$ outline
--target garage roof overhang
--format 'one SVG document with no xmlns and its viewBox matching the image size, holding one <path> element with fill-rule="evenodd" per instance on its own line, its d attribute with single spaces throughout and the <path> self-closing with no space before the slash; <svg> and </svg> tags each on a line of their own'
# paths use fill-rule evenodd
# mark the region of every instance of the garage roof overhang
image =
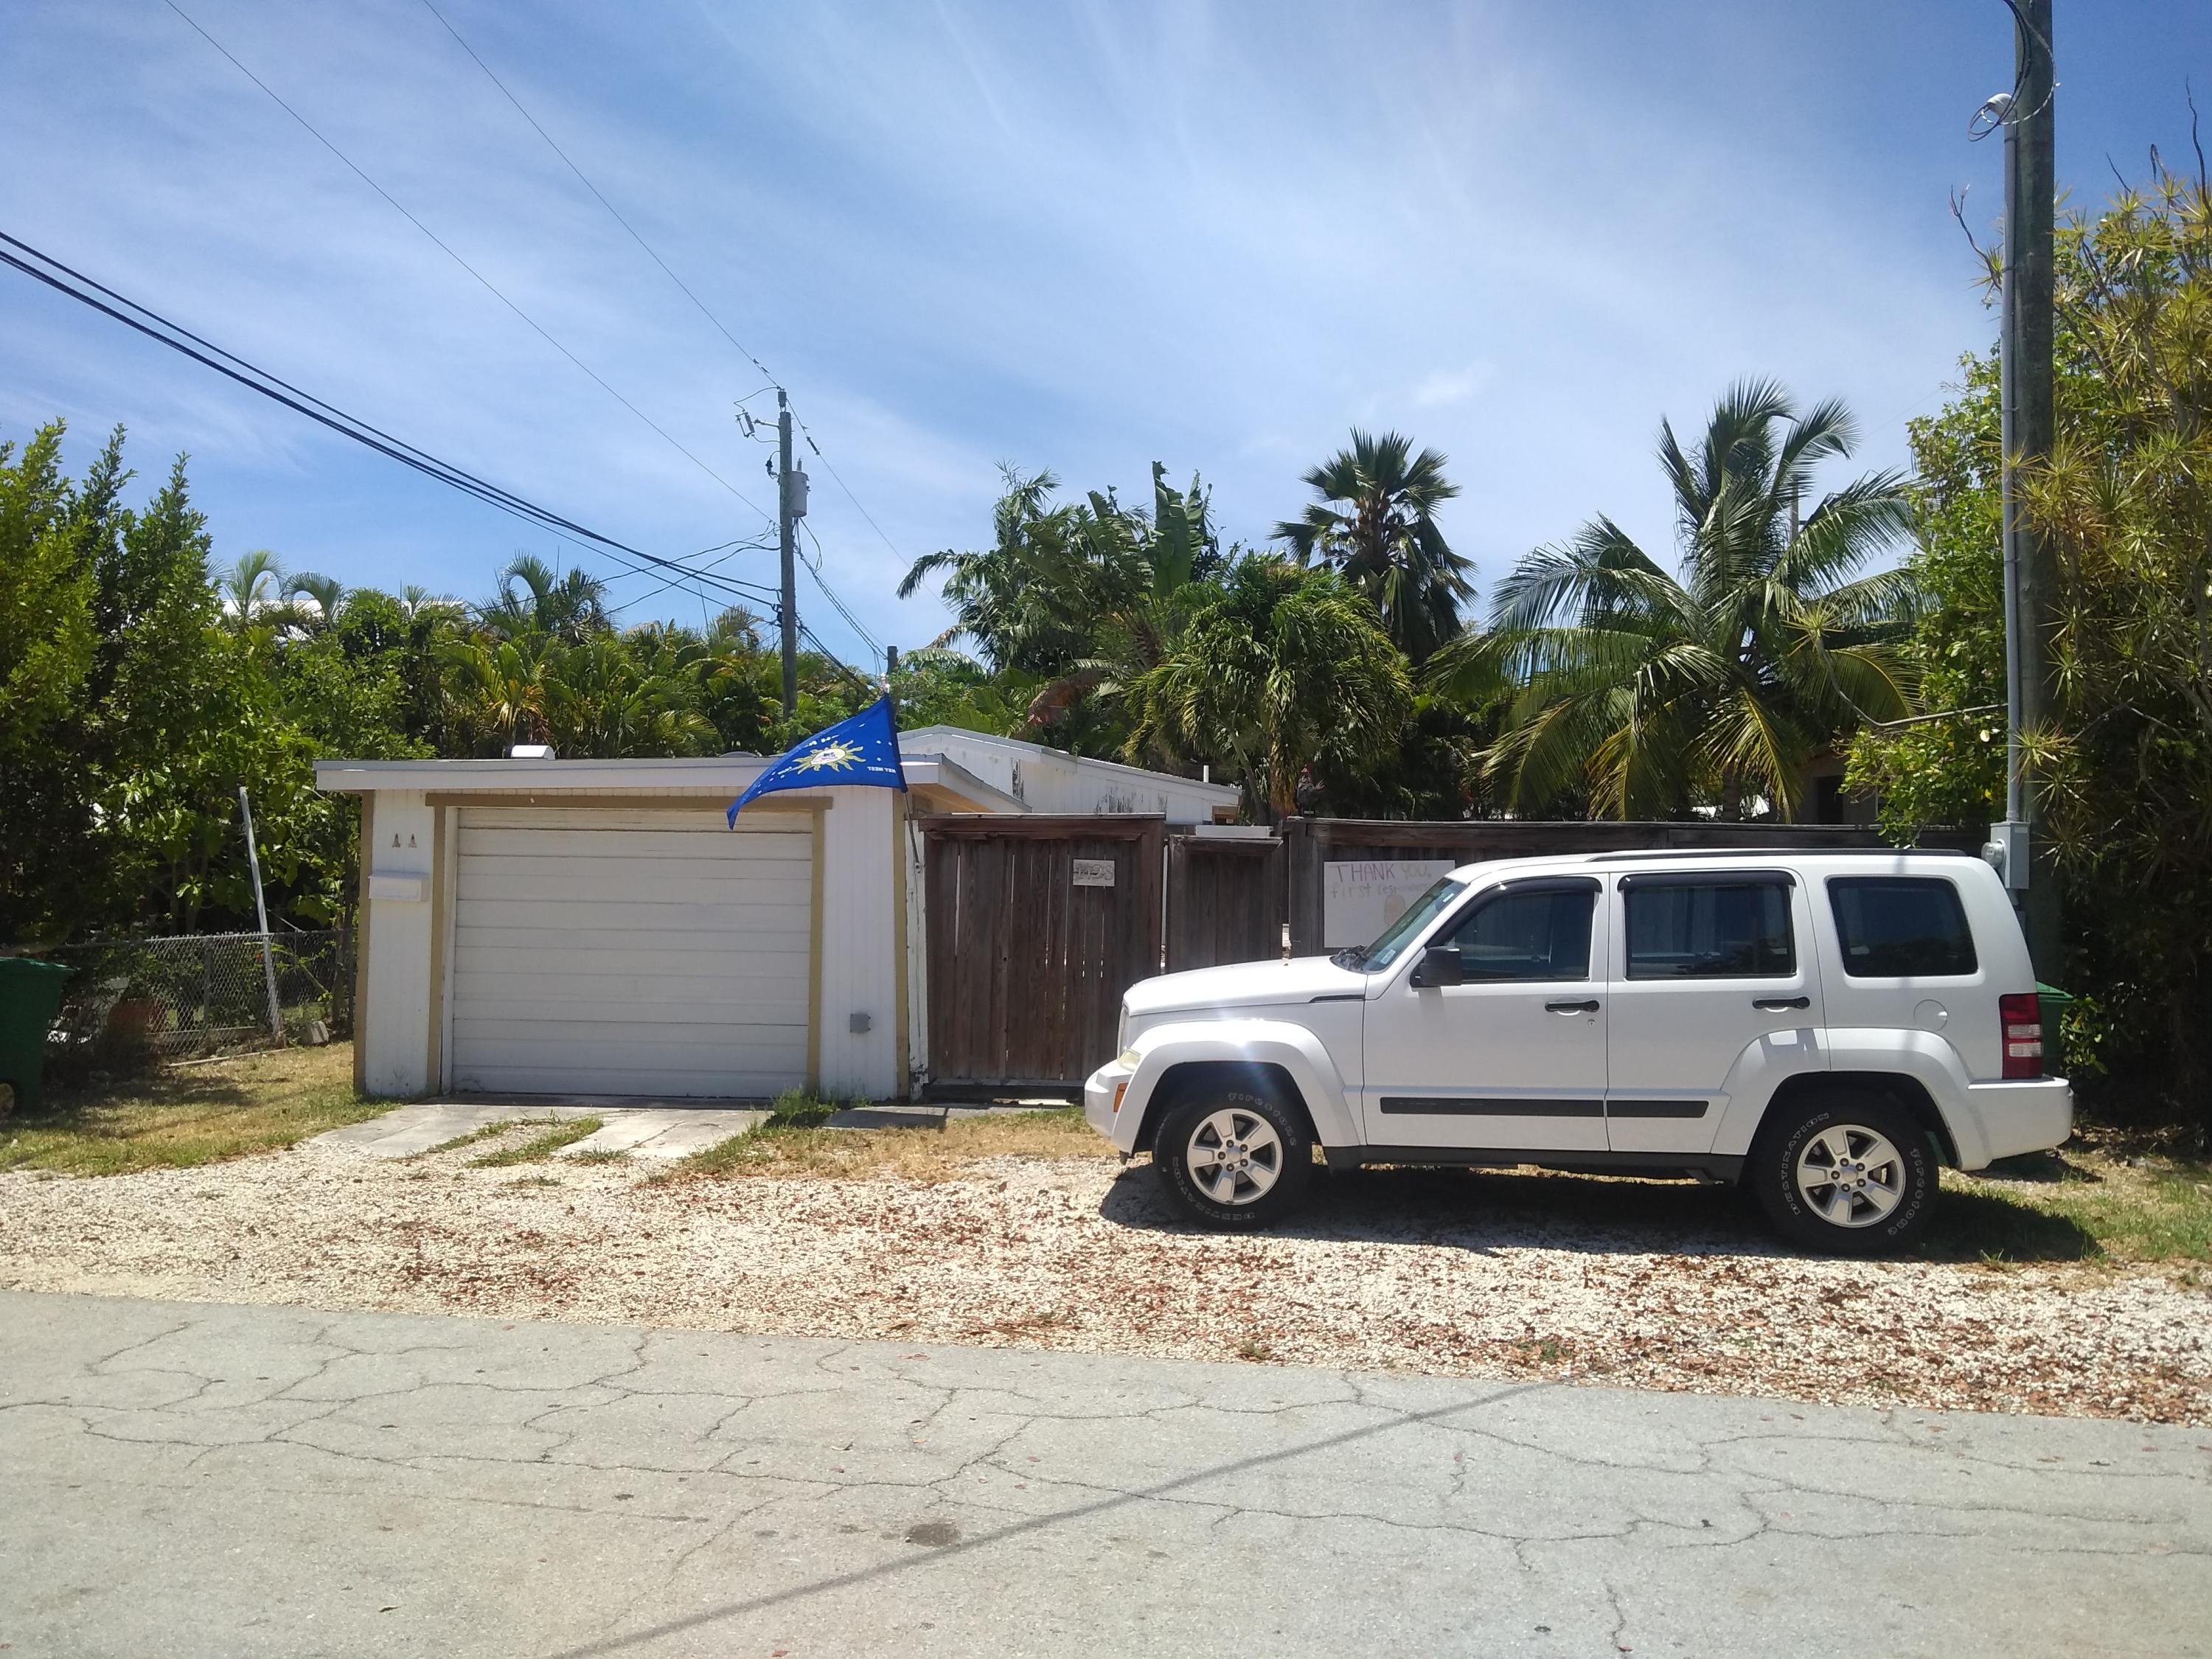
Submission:
<svg viewBox="0 0 2212 1659">
<path fill-rule="evenodd" d="M 481 759 L 373 761 L 330 760 L 315 763 L 315 787 L 324 793 L 367 794 L 382 792 L 543 797 L 550 805 L 568 796 L 692 797 L 726 804 L 737 797 L 769 763 L 769 757 L 724 756 L 699 758 L 604 760 Z M 916 810 L 938 812 L 1022 813 L 1028 810 L 1021 801 L 941 757 L 908 757 L 902 765 Z"/>
</svg>

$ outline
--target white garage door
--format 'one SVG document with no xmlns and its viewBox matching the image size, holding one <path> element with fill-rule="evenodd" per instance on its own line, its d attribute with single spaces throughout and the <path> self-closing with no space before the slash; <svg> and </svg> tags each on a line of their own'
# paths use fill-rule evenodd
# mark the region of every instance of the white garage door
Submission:
<svg viewBox="0 0 2212 1659">
<path fill-rule="evenodd" d="M 459 818 L 449 1053 L 454 1088 L 498 1092 L 763 1098 L 805 1083 L 808 1056 L 812 858 L 811 823 L 804 816 L 775 813 L 729 830 L 720 809 L 636 811 L 462 809 Z"/>
</svg>

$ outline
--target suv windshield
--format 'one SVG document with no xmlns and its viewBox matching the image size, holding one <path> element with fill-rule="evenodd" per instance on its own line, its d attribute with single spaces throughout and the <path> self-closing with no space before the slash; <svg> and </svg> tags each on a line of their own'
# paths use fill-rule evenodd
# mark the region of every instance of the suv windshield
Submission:
<svg viewBox="0 0 2212 1659">
<path fill-rule="evenodd" d="M 1448 877 L 1440 879 L 1382 932 L 1371 945 L 1337 952 L 1333 958 L 1341 965 L 1370 972 L 1387 968 L 1401 955 L 1407 944 L 1466 891 L 1466 884 Z"/>
</svg>

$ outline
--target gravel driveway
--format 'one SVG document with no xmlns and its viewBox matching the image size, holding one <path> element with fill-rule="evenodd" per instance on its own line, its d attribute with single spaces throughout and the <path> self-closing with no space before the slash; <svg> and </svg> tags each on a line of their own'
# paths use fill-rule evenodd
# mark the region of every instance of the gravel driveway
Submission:
<svg viewBox="0 0 2212 1659">
<path fill-rule="evenodd" d="M 1728 1192 L 1583 1178 L 1382 1171 L 1328 1178 L 1299 1225 L 1259 1238 L 1202 1235 L 1170 1219 L 1147 1169 L 1102 1159 L 987 1158 L 940 1181 L 758 1176 L 655 1182 L 635 1163 L 471 1169 L 465 1152 L 394 1164 L 315 1145 L 215 1166 L 85 1181 L 0 1175 L 0 1287 L 198 1300 L 406 1310 L 852 1338 L 872 1337 L 1498 1377 L 1589 1378 L 1644 1388 L 1770 1395 L 1828 1402 L 2032 1412 L 2212 1424 L 2212 1297 L 2156 1270 L 1919 1261 L 1853 1263 L 1781 1255 Z"/>
</svg>

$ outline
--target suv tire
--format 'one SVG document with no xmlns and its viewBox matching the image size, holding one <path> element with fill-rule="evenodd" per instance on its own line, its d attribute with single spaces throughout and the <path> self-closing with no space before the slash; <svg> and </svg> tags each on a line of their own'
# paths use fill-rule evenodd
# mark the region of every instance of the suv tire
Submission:
<svg viewBox="0 0 2212 1659">
<path fill-rule="evenodd" d="M 1247 1083 L 1207 1087 L 1170 1108 L 1153 1135 L 1153 1163 L 1162 1187 L 1175 1206 L 1203 1225 L 1218 1230 L 1252 1230 L 1267 1226 L 1297 1207 L 1312 1172 L 1312 1139 L 1302 1112 L 1287 1109 Z"/>
<path fill-rule="evenodd" d="M 1927 1137 L 1911 1115 L 1874 1091 L 1835 1085 L 1802 1096 L 1764 1124 L 1746 1166 L 1744 1181 L 1778 1231 L 1792 1243 L 1828 1255 L 1868 1256 L 1898 1253 L 1915 1241 L 1930 1219 L 1938 1189 L 1939 1168 Z"/>
</svg>

